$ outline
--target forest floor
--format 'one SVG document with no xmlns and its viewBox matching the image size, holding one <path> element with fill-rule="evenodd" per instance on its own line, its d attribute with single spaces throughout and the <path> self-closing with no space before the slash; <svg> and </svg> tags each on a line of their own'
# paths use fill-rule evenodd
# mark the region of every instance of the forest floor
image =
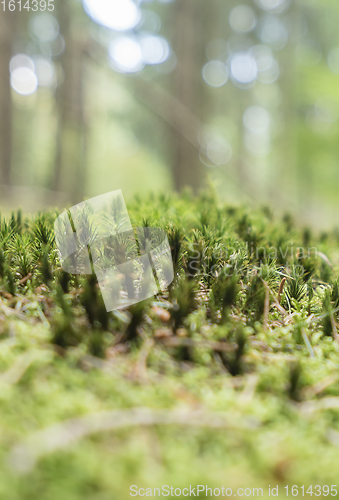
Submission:
<svg viewBox="0 0 339 500">
<path fill-rule="evenodd" d="M 176 278 L 166 294 L 144 301 L 121 312 L 106 313 L 95 277 L 75 277 L 61 270 L 54 239 L 53 223 L 57 214 L 49 212 L 27 219 L 19 212 L 0 221 L 0 500 L 109 500 L 145 496 L 203 496 L 275 496 L 337 496 L 339 445 L 339 337 L 338 333 L 339 287 L 339 232 L 335 230 L 315 235 L 309 228 L 298 228 L 289 214 L 278 220 L 268 208 L 220 206 L 211 193 L 198 198 L 165 196 L 137 199 L 128 207 L 133 225 L 162 227 L 168 232 Z"/>
</svg>

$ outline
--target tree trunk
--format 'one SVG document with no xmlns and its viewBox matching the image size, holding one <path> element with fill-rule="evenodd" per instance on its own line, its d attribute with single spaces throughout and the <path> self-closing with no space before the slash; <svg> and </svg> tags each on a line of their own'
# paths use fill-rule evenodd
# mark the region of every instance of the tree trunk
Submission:
<svg viewBox="0 0 339 500">
<path fill-rule="evenodd" d="M 184 106 L 200 119 L 202 119 L 203 98 L 201 70 L 203 62 L 204 48 L 204 29 L 202 20 L 204 12 L 201 0 L 179 0 L 174 3 L 175 28 L 174 39 L 174 49 L 178 59 L 177 66 L 173 73 L 173 94 Z M 173 165 L 174 186 L 178 190 L 190 185 L 195 192 L 202 186 L 204 168 L 200 161 L 197 149 L 180 134 L 174 131 L 172 135 Z M 181 115 L 173 108 L 173 120 L 176 124 L 174 128 L 180 130 Z"/>
<path fill-rule="evenodd" d="M 84 118 L 83 95 L 84 63 L 85 53 L 82 41 L 76 39 L 72 33 L 70 22 L 71 14 L 69 0 L 60 0 L 58 8 L 60 25 L 62 29 L 62 34 L 65 40 L 65 51 L 62 57 L 62 65 L 64 73 L 64 80 L 58 89 L 56 98 L 58 110 L 58 122 L 54 174 L 52 181 L 52 189 L 58 191 L 64 190 L 74 202 L 82 201 L 84 195 L 86 176 L 86 127 Z"/>
<path fill-rule="evenodd" d="M 12 112 L 11 93 L 9 65 L 11 59 L 12 41 L 12 35 L 15 13 L 7 10 L 4 13 L 1 8 L 0 23 L 0 111 L 0 184 L 9 186 L 11 182 L 10 175 L 11 171 L 12 141 Z"/>
</svg>

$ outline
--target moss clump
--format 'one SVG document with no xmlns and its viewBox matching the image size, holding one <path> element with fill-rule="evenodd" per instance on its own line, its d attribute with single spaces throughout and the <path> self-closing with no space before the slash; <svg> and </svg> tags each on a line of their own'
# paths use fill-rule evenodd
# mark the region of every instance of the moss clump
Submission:
<svg viewBox="0 0 339 500">
<path fill-rule="evenodd" d="M 298 228 L 290 215 L 276 220 L 269 208 L 219 206 L 213 195 L 206 193 L 199 197 L 169 195 L 137 200 L 128 207 L 134 226 L 156 226 L 167 230 L 174 263 L 175 279 L 168 291 L 123 311 L 107 313 L 95 276 L 82 277 L 69 275 L 61 269 L 54 240 L 53 224 L 56 214 L 51 212 L 28 219 L 20 211 L 7 219 L 0 216 L 0 417 L 1 497 L 16 500 L 129 498 L 130 485 L 157 487 L 168 483 L 184 489 L 187 485 L 206 484 L 211 487 L 262 487 L 266 497 L 269 485 L 336 485 L 339 432 L 339 362 L 338 323 L 339 281 L 336 231 L 317 236 L 311 229 Z M 147 426 L 137 420 L 132 408 L 164 409 L 170 420 L 177 406 L 185 409 L 187 417 L 180 424 Z M 123 410 L 118 431 L 99 415 L 101 411 Z M 226 429 L 213 425 L 220 412 L 225 412 Z M 197 408 L 211 417 L 201 417 L 202 428 L 197 427 Z M 88 414 L 93 414 L 93 425 L 82 419 Z M 77 430 L 86 429 L 70 447 Z M 35 433 L 56 424 L 44 434 Z"/>
</svg>

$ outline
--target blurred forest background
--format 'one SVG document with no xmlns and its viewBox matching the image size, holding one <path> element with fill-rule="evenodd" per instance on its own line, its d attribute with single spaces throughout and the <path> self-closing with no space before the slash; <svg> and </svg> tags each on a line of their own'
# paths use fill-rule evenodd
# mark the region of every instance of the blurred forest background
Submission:
<svg viewBox="0 0 339 500">
<path fill-rule="evenodd" d="M 295 211 L 304 222 L 321 226 L 336 223 L 339 152 L 339 2 L 335 0 L 79 0 L 53 0 L 54 10 L 48 10 L 48 3 L 42 0 L 38 11 L 19 9 L 19 2 L 11 12 L 8 0 L 0 5 L 0 206 L 19 206 L 34 210 L 50 206 L 78 203 L 84 198 L 121 188 L 126 199 L 137 193 L 179 190 L 189 186 L 196 191 L 212 182 L 223 199 L 273 204 L 278 210 Z"/>
</svg>

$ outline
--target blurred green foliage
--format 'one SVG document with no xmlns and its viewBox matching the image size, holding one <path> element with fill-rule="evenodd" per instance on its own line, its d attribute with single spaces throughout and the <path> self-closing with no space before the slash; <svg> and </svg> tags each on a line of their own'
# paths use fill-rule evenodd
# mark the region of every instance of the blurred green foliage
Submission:
<svg viewBox="0 0 339 500">
<path fill-rule="evenodd" d="M 50 205 L 79 202 L 83 198 L 120 188 L 128 199 L 134 194 L 185 188 L 188 184 L 196 190 L 212 182 L 223 199 L 272 203 L 282 211 L 287 207 L 308 225 L 329 226 L 336 221 L 338 170 L 337 166 L 339 109 L 338 90 L 339 58 L 337 25 L 339 17 L 339 7 L 336 1 L 272 0 L 213 1 L 187 0 L 184 10 L 179 2 L 135 2 L 141 19 L 131 30 L 119 31 L 100 25 L 86 7 L 91 1 L 59 0 L 53 13 L 17 12 L 2 12 L 2 22 L 11 27 L 11 36 L 3 29 L 1 66 L 3 78 L 0 105 L 4 130 L 0 166 L 3 189 L 1 205 L 22 205 L 35 209 Z M 9 61 L 21 53 L 35 63 L 39 88 L 30 95 L 20 95 L 20 86 L 10 89 Z M 143 59 L 156 61 L 160 42 L 166 47 L 163 63 L 143 63 L 137 71 L 132 67 L 146 39 L 150 45 Z M 114 55 L 118 43 L 131 47 L 119 56 Z M 48 67 L 54 76 L 47 86 L 46 73 Z M 48 31 L 50 24 L 56 32 L 55 38 Z M 127 1 L 121 0 L 121 14 Z M 238 55 L 246 56 L 240 65 Z"/>
</svg>

